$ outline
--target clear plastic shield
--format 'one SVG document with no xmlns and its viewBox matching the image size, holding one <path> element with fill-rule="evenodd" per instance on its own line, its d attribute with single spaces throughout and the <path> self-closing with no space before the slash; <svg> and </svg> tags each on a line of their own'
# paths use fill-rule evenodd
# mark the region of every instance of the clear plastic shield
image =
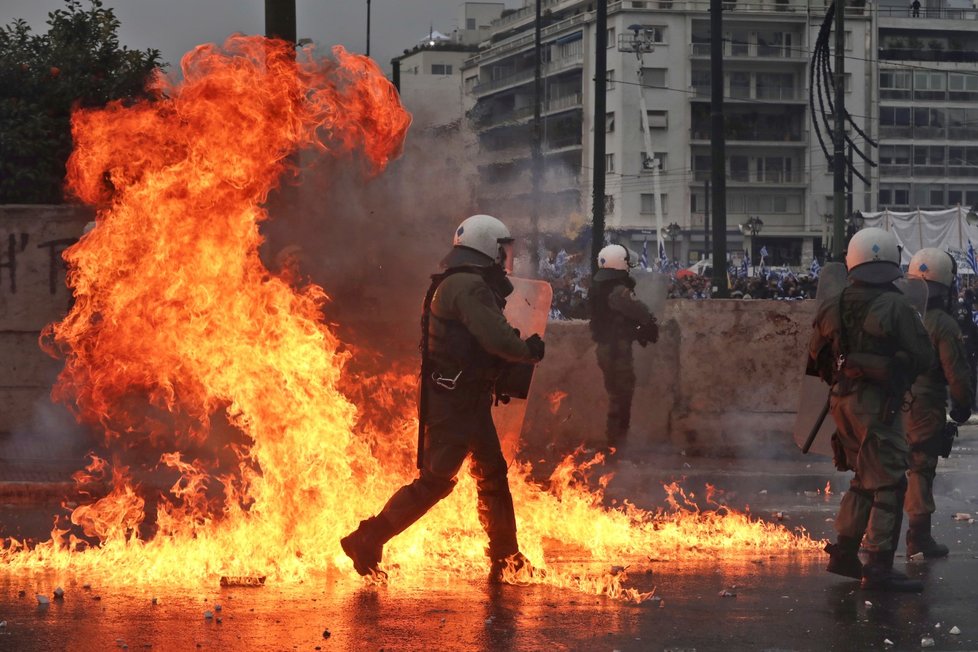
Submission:
<svg viewBox="0 0 978 652">
<path fill-rule="evenodd" d="M 898 289 L 909 299 L 920 315 L 925 315 L 929 293 L 927 284 L 925 280 L 918 278 L 914 278 L 904 277 L 894 282 Z"/>
<path fill-rule="evenodd" d="M 553 294 L 550 284 L 546 282 L 513 277 L 509 277 L 514 286 L 514 291 L 508 298 L 504 313 L 509 323 L 520 331 L 522 339 L 536 333 L 544 338 Z M 514 399 L 507 404 L 501 403 L 493 408 L 493 419 L 506 457 L 510 459 L 517 449 L 527 408 L 527 401 Z"/>
<path fill-rule="evenodd" d="M 660 273 L 643 271 L 633 271 L 632 276 L 636 282 L 635 293 L 636 297 L 644 303 L 658 320 L 662 321 L 666 300 L 671 282 L 668 276 Z"/>
<path fill-rule="evenodd" d="M 799 404 L 793 431 L 793 439 L 800 449 L 804 446 L 822 414 L 829 398 L 829 386 L 817 377 L 804 374 L 802 379 Z M 847 285 L 847 272 L 844 264 L 835 262 L 825 264 L 821 270 L 815 304 L 819 308 L 827 301 L 837 297 Z M 830 415 L 825 415 L 810 451 L 822 455 L 832 456 L 830 438 L 836 427 Z M 806 346 L 805 361 L 807 366 L 808 351 Z"/>
</svg>

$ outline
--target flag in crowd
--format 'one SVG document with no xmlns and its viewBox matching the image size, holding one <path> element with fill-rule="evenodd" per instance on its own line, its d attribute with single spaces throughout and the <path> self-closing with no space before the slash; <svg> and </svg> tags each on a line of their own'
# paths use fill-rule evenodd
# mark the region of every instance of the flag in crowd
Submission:
<svg viewBox="0 0 978 652">
<path fill-rule="evenodd" d="M 767 251 L 766 246 L 762 246 L 760 250 L 761 264 L 762 268 L 763 267 L 765 262 L 765 258 L 769 256 L 768 249 Z"/>
<path fill-rule="evenodd" d="M 817 259 L 818 258 L 814 258 L 810 266 L 810 272 L 813 277 L 816 278 L 819 276 L 821 267 Z"/>
<path fill-rule="evenodd" d="M 968 244 L 967 257 L 967 261 L 969 265 L 975 274 L 978 275 L 978 260 L 976 260 L 976 254 L 974 248 L 969 238 Z"/>
<path fill-rule="evenodd" d="M 743 253 L 742 264 L 741 266 L 743 275 L 745 278 L 748 274 L 748 269 L 750 262 L 750 257 L 749 252 L 745 249 Z"/>
<path fill-rule="evenodd" d="M 646 239 L 643 243 L 641 254 L 639 260 L 639 266 L 643 269 L 649 269 L 648 246 L 648 242 Z"/>
<path fill-rule="evenodd" d="M 662 271 L 667 270 L 669 265 L 669 261 L 664 248 L 664 244 L 660 239 L 658 246 L 658 255 L 660 263 L 660 267 Z"/>
</svg>

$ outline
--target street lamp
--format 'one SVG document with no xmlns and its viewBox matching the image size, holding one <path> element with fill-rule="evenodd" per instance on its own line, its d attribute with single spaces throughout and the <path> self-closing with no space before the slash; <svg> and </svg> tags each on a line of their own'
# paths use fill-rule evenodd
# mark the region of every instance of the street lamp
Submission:
<svg viewBox="0 0 978 652">
<path fill-rule="evenodd" d="M 751 216 L 746 222 L 738 225 L 738 228 L 745 237 L 754 237 L 761 232 L 764 223 L 761 219 L 755 216 Z M 754 272 L 752 245 L 751 241 L 751 246 L 749 250 L 751 258 L 752 276 Z"/>
<path fill-rule="evenodd" d="M 672 242 L 671 248 L 672 250 L 672 257 L 674 261 L 676 260 L 675 249 L 675 242 L 681 233 L 681 227 L 677 223 L 673 222 L 666 227 L 665 234 Z"/>
</svg>

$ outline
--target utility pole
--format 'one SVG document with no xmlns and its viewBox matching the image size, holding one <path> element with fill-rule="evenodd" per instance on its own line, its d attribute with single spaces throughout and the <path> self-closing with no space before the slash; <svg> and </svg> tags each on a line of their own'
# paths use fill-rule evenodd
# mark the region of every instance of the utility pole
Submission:
<svg viewBox="0 0 978 652">
<path fill-rule="evenodd" d="M 711 125 L 712 129 L 711 170 L 713 209 L 713 227 L 712 276 L 713 296 L 726 299 L 729 295 L 727 279 L 725 180 L 725 127 L 723 103 L 724 82 L 723 71 L 723 41 L 722 0 L 710 0 L 711 68 Z"/>
<path fill-rule="evenodd" d="M 605 221 L 605 197 L 606 109 L 607 25 L 607 0 L 596 0 L 595 44 L 594 107 L 592 121 L 593 128 L 592 199 L 592 248 L 591 255 L 592 271 L 596 272 L 598 268 L 598 254 L 604 243 Z"/>
<path fill-rule="evenodd" d="M 705 185 L 705 201 L 704 232 L 704 255 L 705 257 L 710 250 L 710 180 L 707 178 Z"/>
<path fill-rule="evenodd" d="M 835 0 L 834 28 L 835 32 L 834 44 L 835 48 L 834 57 L 834 128 L 833 141 L 834 145 L 833 160 L 834 181 L 833 186 L 833 223 L 832 260 L 841 262 L 844 242 L 845 196 L 845 167 L 844 136 L 845 123 L 844 78 L 844 55 L 845 37 L 844 26 L 845 0 Z"/>
<path fill-rule="evenodd" d="M 536 0 L 535 11 L 534 57 L 534 110 L 532 152 L 531 163 L 532 167 L 531 174 L 532 189 L 531 194 L 531 249 L 530 256 L 532 275 L 536 274 L 539 267 L 539 221 L 542 169 L 542 141 L 543 137 L 541 107 L 543 98 L 542 69 L 542 0 Z"/>
<path fill-rule="evenodd" d="M 365 54 L 368 58 L 370 55 L 370 47 L 371 25 L 371 0 L 366 0 L 367 13 L 366 28 L 366 43 Z"/>
<path fill-rule="evenodd" d="M 296 9 L 295 0 L 265 0 L 265 33 L 266 37 L 284 40 L 296 44 Z"/>
<path fill-rule="evenodd" d="M 645 156 L 643 160 L 643 170 L 650 170 L 652 174 L 653 186 L 653 205 L 656 223 L 656 252 L 663 246 L 663 214 L 661 202 L 661 191 L 659 173 L 660 164 L 655 156 L 645 97 L 643 71 L 643 54 L 647 52 L 653 52 L 655 48 L 654 41 L 644 29 L 642 25 L 635 24 L 628 28 L 634 32 L 634 37 L 631 43 L 624 43 L 620 40 L 619 51 L 634 51 L 638 61 L 638 85 L 640 109 L 645 151 Z"/>
</svg>

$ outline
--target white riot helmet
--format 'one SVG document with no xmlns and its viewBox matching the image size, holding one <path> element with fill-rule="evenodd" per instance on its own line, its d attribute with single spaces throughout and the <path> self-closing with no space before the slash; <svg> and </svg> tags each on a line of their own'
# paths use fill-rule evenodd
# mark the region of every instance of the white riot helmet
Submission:
<svg viewBox="0 0 978 652">
<path fill-rule="evenodd" d="M 903 276 L 900 266 L 900 253 L 895 236 L 891 233 L 880 228 L 870 227 L 858 231 L 851 239 L 846 257 L 849 278 L 872 284 L 882 284 L 889 283 Z"/>
<path fill-rule="evenodd" d="M 934 283 L 941 285 L 945 291 L 950 288 L 954 279 L 955 267 L 952 257 L 946 252 L 936 248 L 925 248 L 920 250 L 912 257 L 907 274 L 909 277 L 923 279 L 929 284 Z"/>
<path fill-rule="evenodd" d="M 453 250 L 442 263 L 448 267 L 464 265 L 488 266 L 494 262 L 506 269 L 507 273 L 512 271 L 513 258 L 512 245 L 514 241 L 508 228 L 497 218 L 483 214 L 477 214 L 467 218 L 456 229 L 453 242 Z M 477 252 L 483 256 L 475 256 L 470 252 Z"/>
<path fill-rule="evenodd" d="M 628 249 L 621 245 L 613 244 L 604 247 L 599 251 L 598 258 L 598 263 L 599 269 L 606 269 L 627 271 L 630 266 L 630 255 Z"/>
</svg>

